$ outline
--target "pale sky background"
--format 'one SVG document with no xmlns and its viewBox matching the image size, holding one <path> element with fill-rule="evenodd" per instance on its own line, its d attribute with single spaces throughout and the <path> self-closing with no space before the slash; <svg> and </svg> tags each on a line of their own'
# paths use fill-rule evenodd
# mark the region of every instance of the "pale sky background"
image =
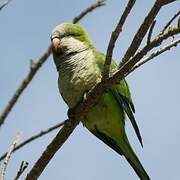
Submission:
<svg viewBox="0 0 180 180">
<path fill-rule="evenodd" d="M 133 148 L 137 154 L 152 180 L 176 180 L 180 178 L 180 119 L 179 115 L 180 109 L 180 80 L 180 47 L 177 47 L 155 59 L 133 73 L 127 78 L 131 88 L 135 106 L 136 106 L 136 116 L 143 139 L 144 144 L 144 148 L 142 149 L 128 120 L 126 126 L 127 132 Z M 50 34 L 52 29 L 60 23 L 70 21 L 84 9 L 96 1 L 93 0 L 86 1 L 78 0 L 33 0 L 29 1 L 19 0 L 14 0 L 0 12 L 0 113 L 16 89 L 29 70 L 30 58 L 36 61 L 48 46 L 50 42 Z M 138 180 L 138 178 L 133 170 L 124 158 L 120 156 L 91 134 L 80 124 L 63 146 L 56 154 L 42 174 L 39 179 L 42 180 L 57 179 L 70 180 L 90 180 L 95 179 L 112 180 Z M 57 87 L 57 73 L 51 57 L 40 70 L 19 100 L 15 107 L 6 120 L 5 124 L 0 128 L 0 154 L 6 151 L 10 145 L 17 132 L 22 132 L 22 141 L 30 136 L 63 120 L 67 117 L 66 113 L 67 107 L 60 96 Z M 109 0 L 106 7 L 103 7 L 86 16 L 80 23 L 88 32 L 97 48 L 105 52 L 110 35 L 116 24 L 124 8 L 127 1 Z M 29 162 L 29 166 L 24 175 L 29 171 L 37 159 L 58 131 L 56 131 L 26 146 L 13 155 L 8 165 L 6 180 L 11 180 L 15 175 L 22 160 Z M 146 1 L 138 0 L 124 27 L 124 30 L 117 43 L 114 53 L 114 57 L 119 61 L 132 39 L 134 33 L 152 5 L 154 1 Z M 161 30 L 166 21 L 170 19 L 175 12 L 179 11 L 180 2 L 178 1 L 160 11 L 157 20 L 157 24 L 155 28 L 154 35 Z M 5 1 L 1 0 L 0 3 Z"/>
</svg>

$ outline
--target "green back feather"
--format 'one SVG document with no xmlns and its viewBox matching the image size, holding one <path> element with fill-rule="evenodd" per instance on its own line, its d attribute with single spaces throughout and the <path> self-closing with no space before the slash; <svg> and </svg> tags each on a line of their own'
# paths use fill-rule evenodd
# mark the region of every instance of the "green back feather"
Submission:
<svg viewBox="0 0 180 180">
<path fill-rule="evenodd" d="M 135 111 L 135 109 L 132 100 L 130 91 L 127 83 L 124 79 L 120 81 L 119 84 L 113 85 L 110 91 L 119 104 L 124 110 L 124 111 L 127 115 L 131 122 L 136 134 L 141 145 L 143 146 L 142 140 L 139 129 L 134 116 L 133 114 Z M 103 72 L 104 66 L 105 56 L 104 54 L 100 52 L 96 52 L 96 58 L 95 56 L 98 65 L 101 70 L 101 72 Z M 110 71 L 112 72 L 116 70 L 117 70 L 117 66 L 114 60 L 112 60 L 111 67 Z"/>
</svg>

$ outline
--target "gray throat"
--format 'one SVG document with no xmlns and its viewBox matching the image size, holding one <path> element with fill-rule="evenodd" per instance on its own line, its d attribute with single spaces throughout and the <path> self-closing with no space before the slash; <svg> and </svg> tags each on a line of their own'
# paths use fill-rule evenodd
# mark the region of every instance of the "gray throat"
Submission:
<svg viewBox="0 0 180 180">
<path fill-rule="evenodd" d="M 58 67 L 59 75 L 59 89 L 61 94 L 66 102 L 70 108 L 74 107 L 83 97 L 84 93 L 90 90 L 95 84 L 99 82 L 101 78 L 101 74 L 95 62 L 94 54 L 92 49 L 88 49 L 77 53 L 68 54 L 68 55 L 61 57 L 60 62 Z"/>
<path fill-rule="evenodd" d="M 86 49 L 88 48 L 74 52 L 64 53 L 63 55 L 59 56 L 59 59 L 57 63 L 56 61 L 56 66 L 60 76 L 72 75 L 72 73 L 77 73 L 81 71 L 82 70 L 87 70 L 90 65 L 91 67 L 93 59 L 93 54 L 91 49 Z"/>
</svg>

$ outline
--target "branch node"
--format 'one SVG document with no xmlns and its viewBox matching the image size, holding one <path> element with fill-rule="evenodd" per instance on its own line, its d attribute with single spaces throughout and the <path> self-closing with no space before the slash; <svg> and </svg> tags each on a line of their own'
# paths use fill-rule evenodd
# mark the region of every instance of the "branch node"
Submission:
<svg viewBox="0 0 180 180">
<path fill-rule="evenodd" d="M 160 33 L 161 35 L 165 33 L 165 32 L 170 26 L 173 21 L 180 15 L 180 11 L 178 11 L 166 24 L 163 29 Z M 179 23 L 179 19 L 178 17 L 178 21 Z"/>
<path fill-rule="evenodd" d="M 30 70 L 31 70 L 35 69 L 36 65 L 36 64 L 33 59 L 30 59 Z"/>
<path fill-rule="evenodd" d="M 15 178 L 14 179 L 14 180 L 18 180 L 19 178 L 28 166 L 30 164 L 28 162 L 22 161 L 19 169 Z"/>
</svg>

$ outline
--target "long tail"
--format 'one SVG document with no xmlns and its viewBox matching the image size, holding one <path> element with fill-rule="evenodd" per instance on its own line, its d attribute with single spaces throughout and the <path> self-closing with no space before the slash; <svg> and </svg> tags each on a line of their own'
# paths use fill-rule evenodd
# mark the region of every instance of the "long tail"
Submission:
<svg viewBox="0 0 180 180">
<path fill-rule="evenodd" d="M 115 151 L 120 155 L 124 155 L 127 160 L 141 180 L 150 180 L 150 178 L 143 167 L 138 158 L 131 147 L 127 138 L 126 134 L 124 132 L 124 136 L 117 141 L 109 137 L 105 134 L 98 130 L 96 126 L 95 129 L 90 131 L 92 133 L 101 140 Z"/>
<path fill-rule="evenodd" d="M 150 180 L 150 178 L 146 172 L 138 158 L 131 147 L 128 141 L 129 140 L 125 141 L 124 141 L 122 146 L 121 144 L 121 149 L 122 153 L 125 157 L 129 163 L 135 171 L 137 175 L 138 175 L 141 180 Z"/>
</svg>

